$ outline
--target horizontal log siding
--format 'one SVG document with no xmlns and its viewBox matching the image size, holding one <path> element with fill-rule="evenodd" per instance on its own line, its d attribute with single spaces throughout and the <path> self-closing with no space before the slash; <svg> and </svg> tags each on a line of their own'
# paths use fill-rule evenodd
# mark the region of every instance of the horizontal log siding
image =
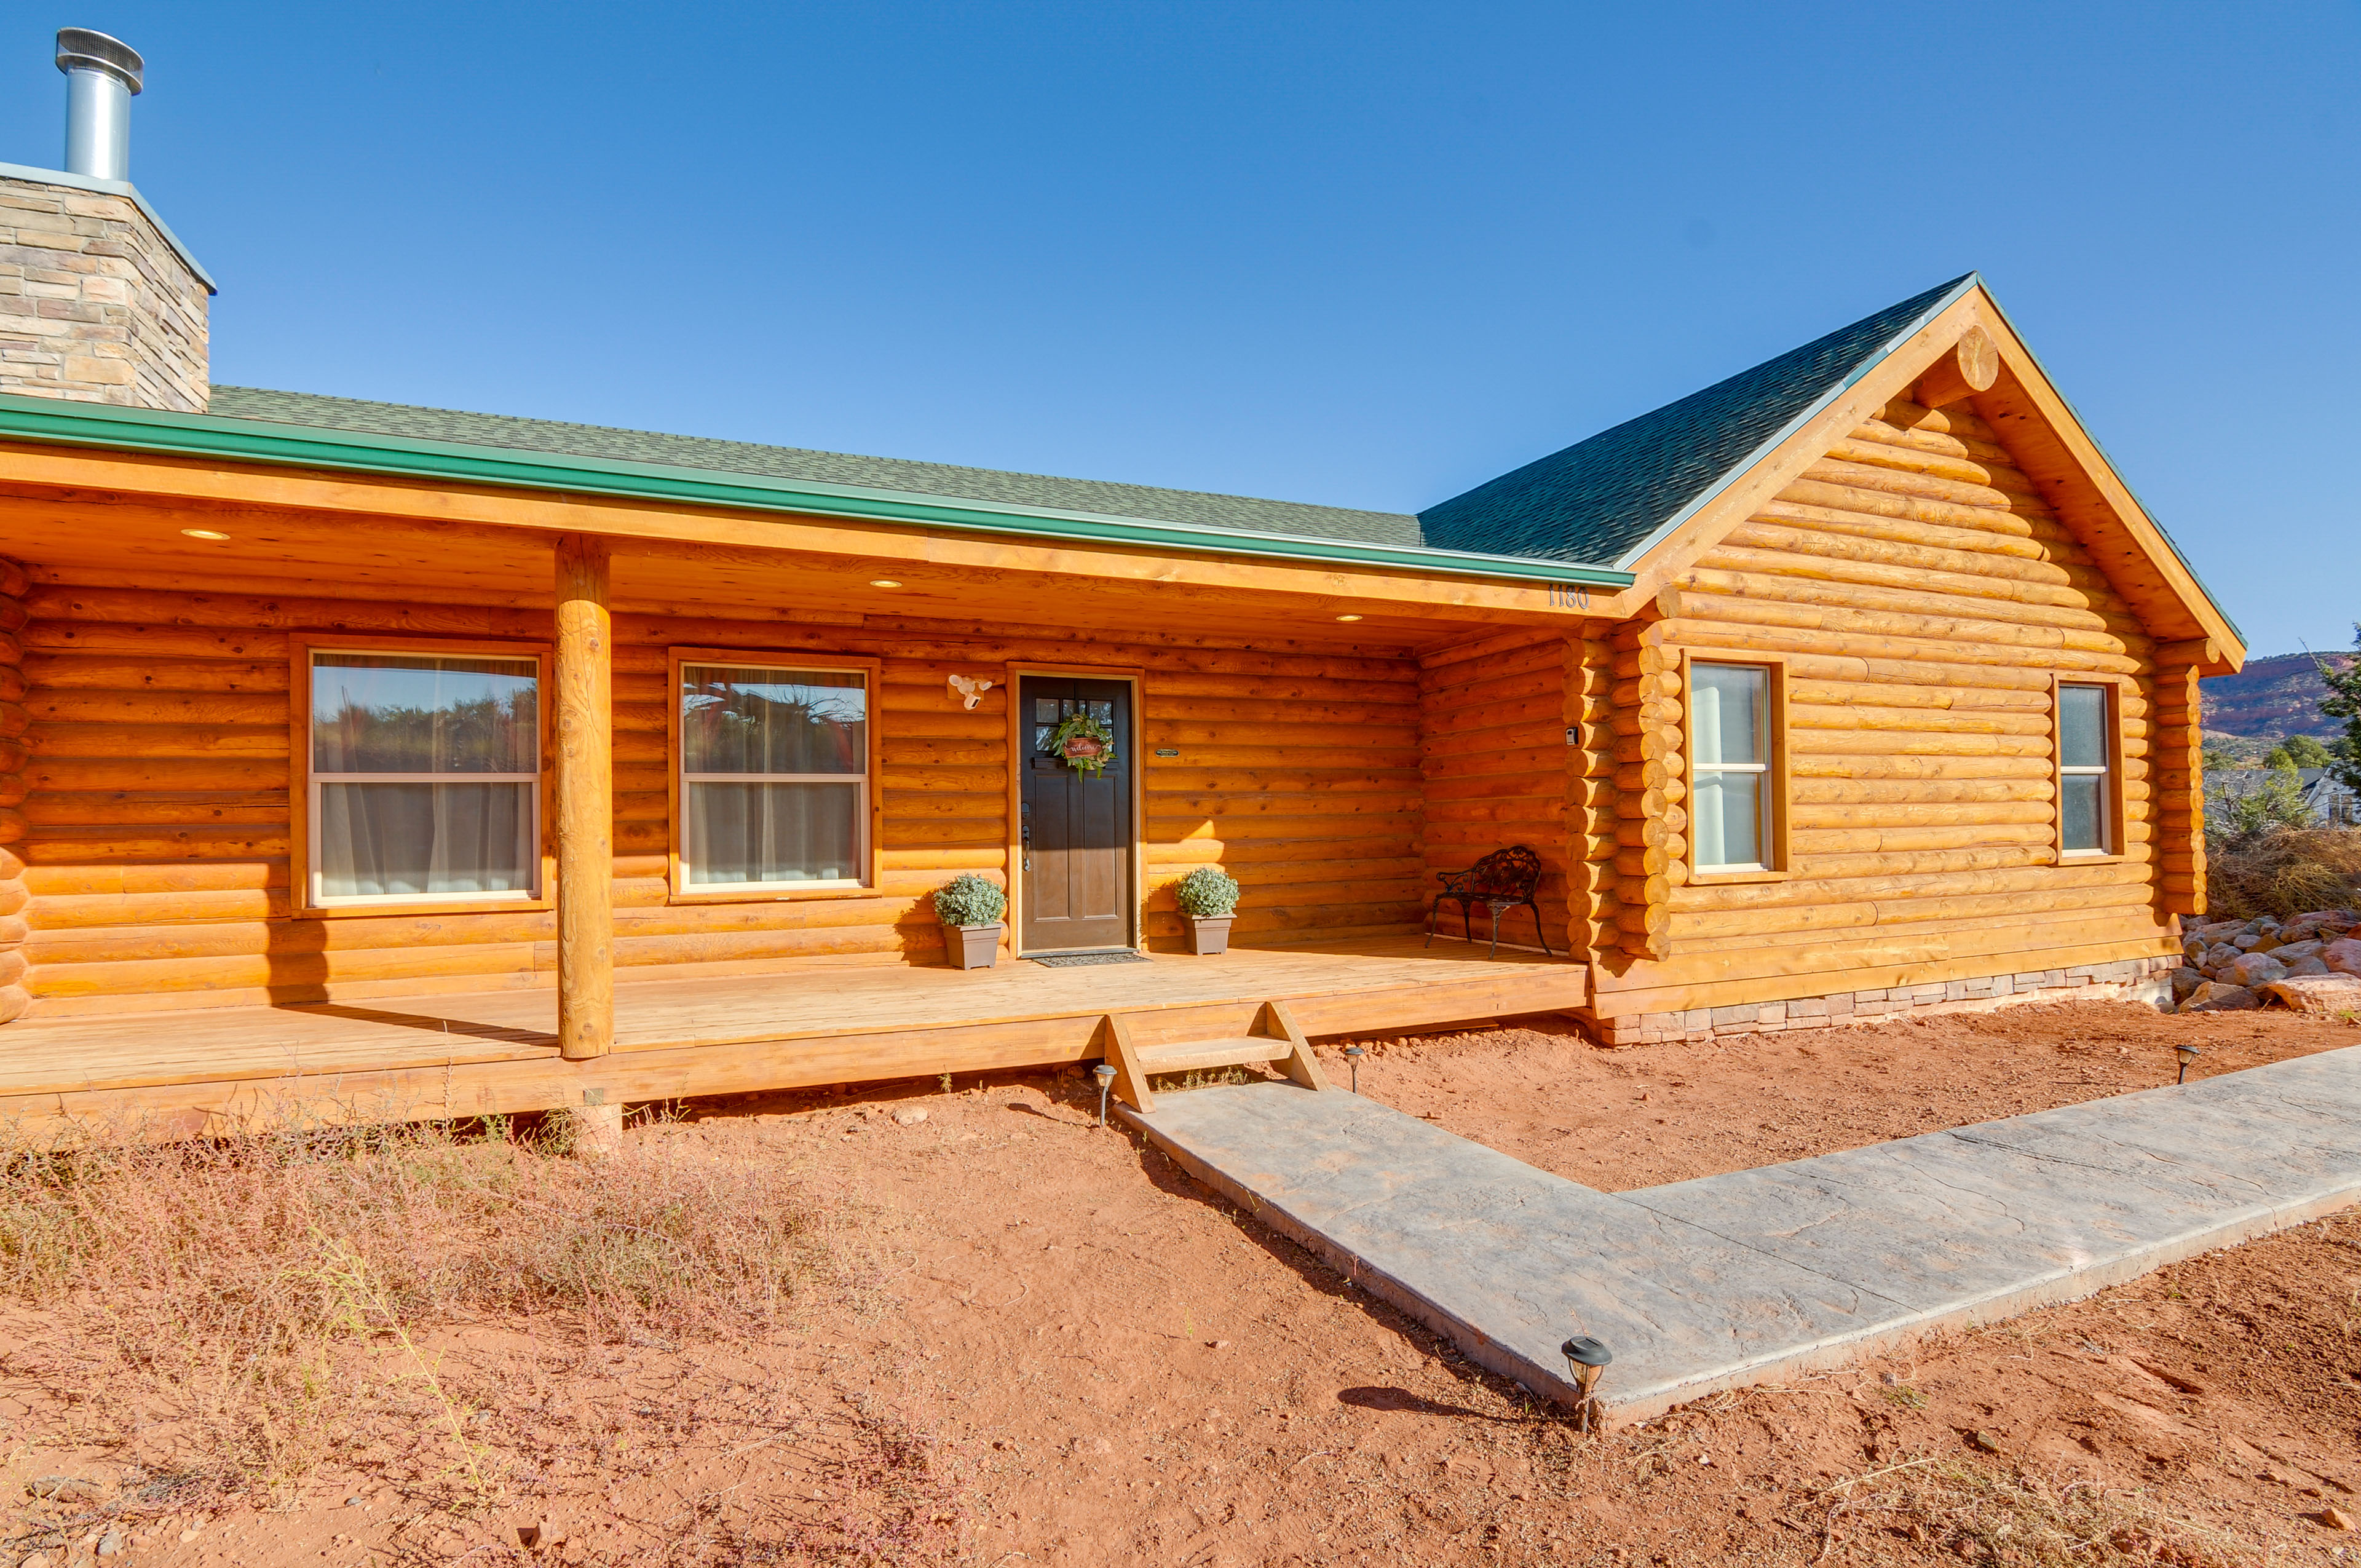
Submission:
<svg viewBox="0 0 2361 1568">
<path fill-rule="evenodd" d="M 27 690 L 23 667 L 22 633 L 29 617 L 22 597 L 28 584 L 27 575 L 18 564 L 0 558 L 0 1025 L 26 1013 L 31 997 L 23 981 L 29 963 L 24 948 L 30 931 L 28 915 L 29 894 L 23 879 L 25 866 L 21 854 L 29 822 L 23 807 L 28 789 L 22 767 L 29 755 L 24 740 L 31 719 L 24 700 Z"/>
<path fill-rule="evenodd" d="M 1790 875 L 1781 882 L 1693 884 L 1675 867 L 1663 958 L 1610 979 L 1599 1012 L 1609 1017 L 1803 997 L 1965 974 L 2036 970 L 2169 951 L 2158 904 L 2158 804 L 2152 773 L 2159 716 L 2181 711 L 2157 693 L 2152 644 L 2130 609 L 2013 463 L 1993 430 L 1962 409 L 1945 414 L 1898 404 L 1865 425 L 1703 557 L 1683 585 L 1678 616 L 1656 627 L 1664 647 L 1784 653 L 1789 690 Z M 2135 677 L 2123 700 L 2125 841 L 2120 861 L 2059 866 L 2053 847 L 2051 678 L 2095 672 Z"/>
<path fill-rule="evenodd" d="M 1580 861 L 1571 848 L 1566 704 L 1570 652 L 1567 638 L 1517 633 L 1425 656 L 1420 679 L 1423 729 L 1421 750 L 1426 799 L 1424 852 L 1427 895 L 1439 888 L 1436 872 L 1463 871 L 1491 850 L 1522 843 L 1537 852 L 1544 872 L 1536 895 L 1550 948 L 1564 955 L 1575 930 L 1571 872 Z M 1502 917 L 1501 940 L 1528 948 L 1537 945 L 1531 914 L 1517 910 Z M 1470 917 L 1480 939 L 1489 940 L 1489 914 L 1478 909 Z M 1461 930 L 1455 905 L 1444 917 L 1444 929 Z"/>
<path fill-rule="evenodd" d="M 998 683 L 971 712 L 946 689 L 951 672 L 1003 678 L 1009 660 L 1145 668 L 1142 721 L 1148 935 L 1159 948 L 1185 945 L 1165 883 L 1195 864 L 1223 864 L 1246 885 L 1235 938 L 1242 944 L 1412 929 L 1419 907 L 1418 673 L 1408 659 L 1294 656 L 1240 648 L 1126 645 L 909 621 L 887 630 L 618 613 L 614 683 L 616 962 L 627 970 L 742 974 L 829 954 L 852 961 L 938 961 L 941 945 L 928 894 L 961 870 L 1005 879 L 1007 835 L 1006 690 Z M 28 587 L 23 641 L 29 751 L 19 842 L 24 881 L 0 881 L 0 898 L 33 910 L 23 961 L 5 950 L 10 910 L 0 911 L 0 963 L 22 962 L 33 1012 L 47 1014 L 353 998 L 412 992 L 544 985 L 555 979 L 555 916 L 543 911 L 291 918 L 289 898 L 288 641 L 291 634 L 548 638 L 549 612 L 496 607 L 186 594 L 163 587 L 42 580 Z M 673 645 L 873 656 L 882 659 L 883 883 L 873 896 L 672 905 L 667 893 L 666 650 Z"/>
</svg>

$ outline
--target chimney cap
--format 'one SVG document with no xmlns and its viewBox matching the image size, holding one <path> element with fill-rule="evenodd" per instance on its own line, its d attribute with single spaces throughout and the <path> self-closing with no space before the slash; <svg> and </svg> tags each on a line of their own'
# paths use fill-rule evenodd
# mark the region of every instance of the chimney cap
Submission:
<svg viewBox="0 0 2361 1568">
<path fill-rule="evenodd" d="M 61 72 L 82 69 L 100 71 L 122 82 L 133 95 L 141 93 L 144 60 L 136 49 L 111 36 L 90 29 L 65 27 L 58 31 L 56 63 Z"/>
</svg>

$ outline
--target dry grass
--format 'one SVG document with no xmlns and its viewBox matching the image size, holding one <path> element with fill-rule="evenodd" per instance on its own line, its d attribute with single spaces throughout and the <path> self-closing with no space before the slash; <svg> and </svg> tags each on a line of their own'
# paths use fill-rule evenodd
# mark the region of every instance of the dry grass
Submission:
<svg viewBox="0 0 2361 1568">
<path fill-rule="evenodd" d="M 62 1397 L 82 1408 L 172 1411 L 205 1463 L 276 1484 L 304 1475 L 329 1453 L 337 1430 L 382 1407 L 389 1379 L 421 1422 L 448 1433 L 460 1472 L 478 1489 L 489 1484 L 466 1425 L 470 1414 L 416 1342 L 421 1332 L 464 1318 L 551 1322 L 581 1343 L 637 1336 L 733 1335 L 775 1324 L 814 1262 L 809 1206 L 783 1162 L 717 1155 L 687 1140 L 638 1136 L 597 1163 L 498 1124 L 316 1131 L 232 1141 L 0 1154 L 0 1298 L 69 1329 L 80 1372 Z"/>
<path fill-rule="evenodd" d="M 1840 1548 L 1875 1559 L 1889 1556 L 1907 1545 L 1969 1562 L 2035 1565 L 2040 1568 L 2115 1568 L 2119 1565 L 2165 1563 L 2185 1568 L 2247 1568 L 2263 1555 L 2244 1542 L 2159 1509 L 2139 1496 L 2081 1480 L 2059 1486 L 2022 1472 L 2000 1473 L 1959 1461 L 1926 1459 L 1897 1464 L 1823 1488 L 1822 1557 Z"/>
<path fill-rule="evenodd" d="M 2280 828 L 2245 839 L 2217 839 L 2208 844 L 2208 911 L 2212 916 L 2251 919 L 2267 914 L 2283 917 L 2319 909 L 2361 905 L 2361 828 Z"/>
</svg>

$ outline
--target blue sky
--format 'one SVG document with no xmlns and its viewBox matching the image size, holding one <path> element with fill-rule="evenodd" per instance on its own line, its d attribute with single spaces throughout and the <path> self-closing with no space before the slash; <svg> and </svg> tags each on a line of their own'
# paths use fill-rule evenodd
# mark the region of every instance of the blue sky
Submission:
<svg viewBox="0 0 2361 1568">
<path fill-rule="evenodd" d="M 2361 5 L 1960 6 L 984 5 L 268 6 L 78 0 L 65 10 L 15 6 L 0 34 L 0 160 L 55 165 L 63 108 L 50 34 L 68 23 L 116 33 L 151 62 L 134 119 L 134 178 L 223 284 L 213 315 L 215 380 L 1387 510 L 1414 510 L 1973 267 L 2261 653 L 2349 645 L 2361 607 L 2361 510 L 2349 473 L 2361 423 Z"/>
</svg>

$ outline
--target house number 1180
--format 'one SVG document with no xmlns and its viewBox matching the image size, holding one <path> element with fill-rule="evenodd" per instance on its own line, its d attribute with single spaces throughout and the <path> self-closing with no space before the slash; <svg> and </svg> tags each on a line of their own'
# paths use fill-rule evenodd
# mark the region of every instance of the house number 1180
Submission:
<svg viewBox="0 0 2361 1568">
<path fill-rule="evenodd" d="M 1588 609 L 1590 606 L 1587 587 L 1574 584 L 1552 583 L 1548 588 L 1550 608 Z"/>
</svg>

